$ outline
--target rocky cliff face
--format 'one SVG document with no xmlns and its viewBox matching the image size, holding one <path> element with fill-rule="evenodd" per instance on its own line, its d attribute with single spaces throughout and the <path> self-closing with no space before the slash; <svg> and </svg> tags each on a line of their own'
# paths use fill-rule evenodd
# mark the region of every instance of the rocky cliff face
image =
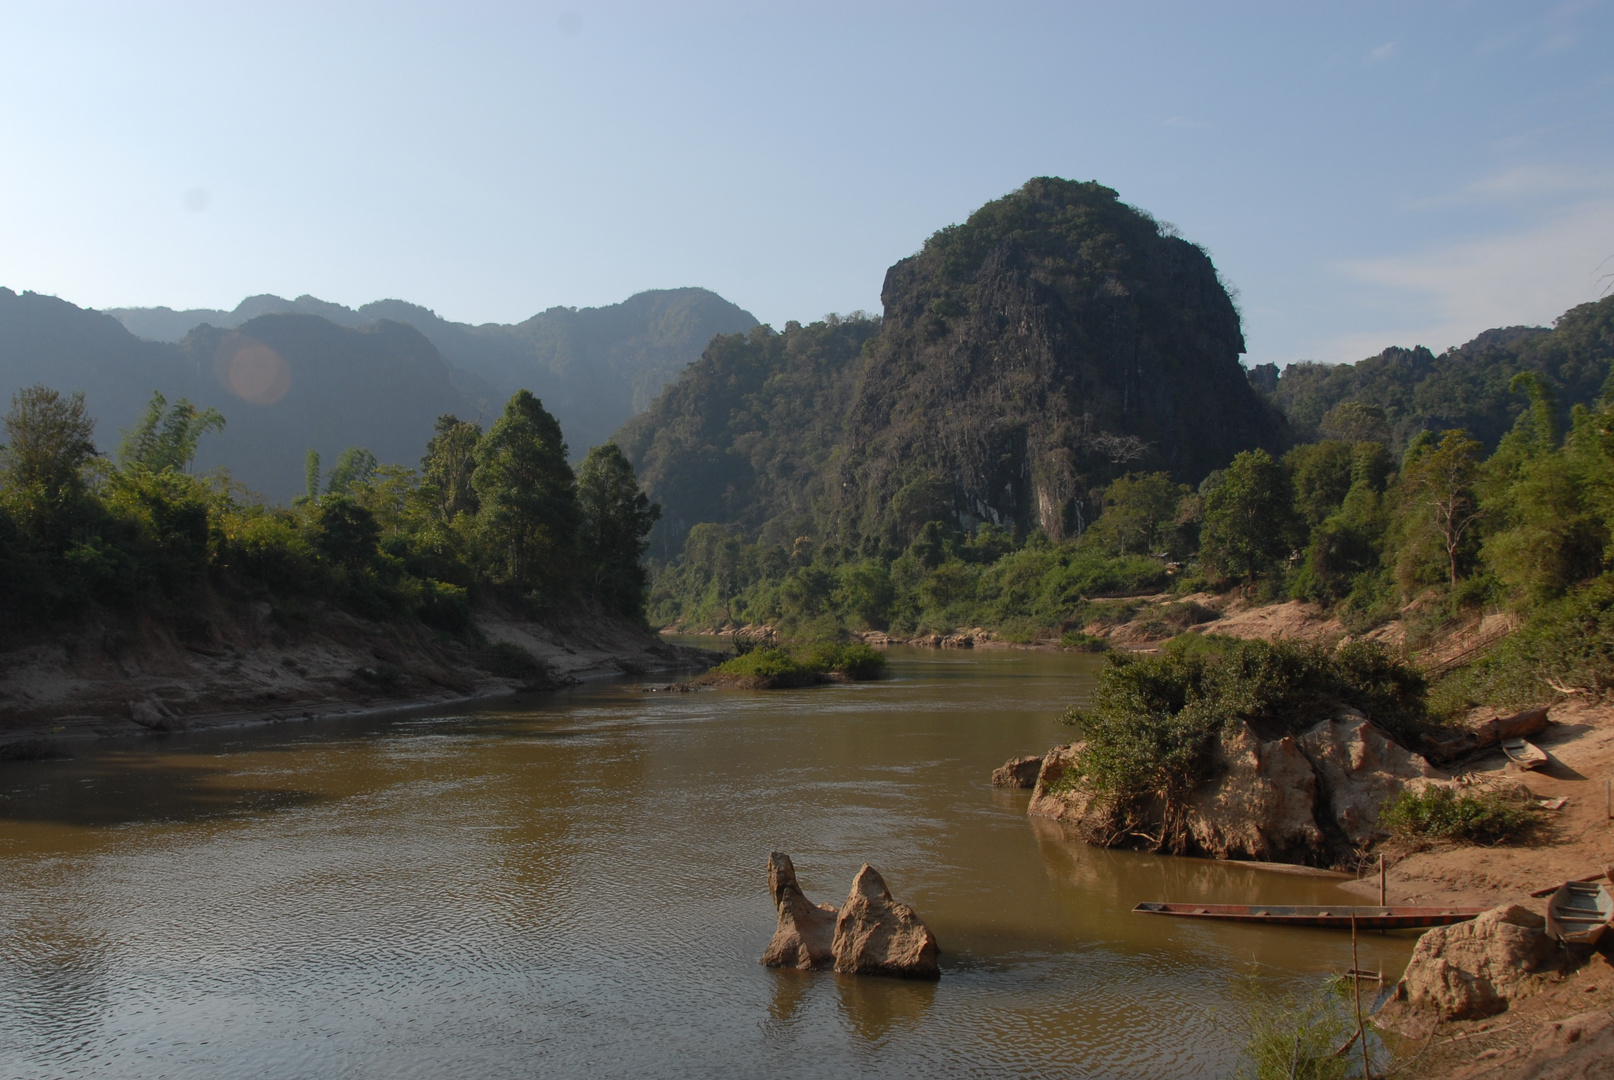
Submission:
<svg viewBox="0 0 1614 1080">
<path fill-rule="evenodd" d="M 927 489 L 961 525 L 990 520 L 1064 535 L 1090 516 L 1087 491 L 1125 470 L 1164 470 L 1193 483 L 1243 449 L 1278 441 L 1280 423 L 1251 387 L 1238 358 L 1244 347 L 1238 314 L 1206 252 L 1131 207 L 1102 185 L 1042 178 L 974 213 L 967 223 L 937 232 L 918 254 L 891 267 L 883 288 L 884 326 L 850 415 L 842 489 L 853 492 L 842 513 L 858 521 L 864 534 L 892 526 L 890 508 Z"/>
</svg>

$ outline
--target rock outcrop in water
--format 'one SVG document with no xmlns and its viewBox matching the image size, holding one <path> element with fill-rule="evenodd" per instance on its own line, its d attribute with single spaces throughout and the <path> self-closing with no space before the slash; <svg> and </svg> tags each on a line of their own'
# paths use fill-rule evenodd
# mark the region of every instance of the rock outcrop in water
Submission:
<svg viewBox="0 0 1614 1080">
<path fill-rule="evenodd" d="M 802 893 L 790 858 L 782 852 L 772 852 L 768 864 L 770 890 L 779 916 L 775 934 L 761 960 L 765 966 L 803 970 L 833 969 L 837 972 L 935 980 L 940 977 L 937 940 L 910 906 L 894 900 L 877 870 L 864 863 L 855 879 L 846 903 L 839 912 L 828 904 L 814 904 Z"/>
<path fill-rule="evenodd" d="M 992 773 L 992 784 L 996 787 L 1019 788 L 1034 788 L 1042 766 L 1043 758 L 1035 755 L 1010 759 Z"/>
<path fill-rule="evenodd" d="M 912 908 L 893 899 L 882 877 L 869 864 L 864 864 L 855 879 L 848 899 L 836 919 L 833 945 L 835 970 L 840 973 L 885 975 L 917 979 L 940 979 L 937 941 Z"/>
<path fill-rule="evenodd" d="M 1343 708 L 1298 735 L 1263 741 L 1247 723 L 1225 731 L 1216 750 L 1217 778 L 1197 790 L 1186 808 L 1186 827 L 1198 852 L 1217 858 L 1323 864 L 1341 859 L 1373 838 L 1381 806 L 1407 786 L 1435 782 L 1437 774 L 1425 759 L 1394 742 L 1355 709 Z M 1147 832 L 1134 821 L 1124 820 L 1113 800 L 1084 786 L 1075 770 L 1082 743 L 1055 748 L 1044 758 L 1028 813 L 1068 822 L 1086 842 L 1102 846 L 1126 846 Z"/>
<path fill-rule="evenodd" d="M 778 915 L 778 923 L 774 936 L 760 962 L 766 966 L 806 970 L 829 969 L 834 963 L 832 948 L 837 913 L 835 907 L 825 904 L 814 904 L 801 892 L 790 857 L 782 852 L 772 852 L 768 861 L 769 884 Z"/>
</svg>

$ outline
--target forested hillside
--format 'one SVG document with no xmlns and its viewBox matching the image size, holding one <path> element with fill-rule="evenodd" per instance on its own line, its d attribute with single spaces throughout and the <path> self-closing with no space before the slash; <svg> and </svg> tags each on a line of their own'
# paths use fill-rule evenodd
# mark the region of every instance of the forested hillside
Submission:
<svg viewBox="0 0 1614 1080">
<path fill-rule="evenodd" d="M 714 335 L 745 332 L 757 324 L 753 316 L 707 289 L 687 288 L 641 292 L 621 303 L 597 308 L 552 307 L 518 324 L 464 324 L 443 319 L 430 309 L 400 300 L 380 300 L 353 309 L 305 295 L 289 301 L 273 295 L 250 296 L 233 310 L 142 308 L 108 309 L 133 333 L 150 340 L 176 342 L 203 324 L 230 330 L 265 314 L 312 314 L 344 327 L 365 328 L 387 319 L 412 326 L 433 343 L 447 363 L 454 388 L 477 412 L 492 416 L 511 393 L 527 387 L 544 399 L 578 448 L 598 445 L 628 418 L 647 407 L 659 391 L 699 354 Z"/>
<path fill-rule="evenodd" d="M 1369 437 L 1383 438 L 1399 454 L 1419 432 L 1461 428 L 1493 448 L 1525 407 L 1508 386 L 1516 373 L 1527 371 L 1543 376 L 1554 389 L 1560 425 L 1567 425 L 1573 406 L 1590 404 L 1600 392 L 1607 374 L 1610 349 L 1607 325 L 1597 305 L 1585 305 L 1565 313 L 1553 327 L 1512 327 L 1489 330 L 1437 357 L 1425 348 L 1393 348 L 1354 364 L 1328 365 L 1306 362 L 1288 365 L 1280 374 L 1275 365 L 1264 365 L 1251 375 L 1289 419 L 1296 437 L 1306 442 L 1321 437 L 1350 437 L 1364 421 L 1359 406 L 1370 405 L 1383 410 L 1383 430 L 1361 429 Z"/>
<path fill-rule="evenodd" d="M 615 439 L 637 466 L 645 487 L 662 504 L 666 516 L 657 531 L 657 556 L 664 559 L 676 554 L 691 528 L 701 522 L 723 522 L 787 547 L 797 535 L 817 535 L 833 528 L 833 465 L 844 438 L 844 420 L 864 367 L 864 348 L 880 330 L 880 320 L 856 316 L 810 324 L 788 323 L 781 334 L 764 327 L 714 340 L 701 358 L 645 412 L 626 425 Z"/>
</svg>

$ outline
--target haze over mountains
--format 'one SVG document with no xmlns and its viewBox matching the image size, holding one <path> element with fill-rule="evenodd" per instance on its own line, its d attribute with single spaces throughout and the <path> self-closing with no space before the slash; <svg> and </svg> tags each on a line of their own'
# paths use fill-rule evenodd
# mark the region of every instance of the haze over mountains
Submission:
<svg viewBox="0 0 1614 1080">
<path fill-rule="evenodd" d="M 305 296 L 290 301 L 268 295 L 248 298 L 233 311 L 149 309 L 87 310 L 55 298 L 0 289 L 0 396 L 37 382 L 65 391 L 84 390 L 103 450 L 116 446 L 120 430 L 134 423 L 154 390 L 218 409 L 228 418 L 226 430 L 203 441 L 195 467 L 226 466 L 247 487 L 280 501 L 301 493 L 305 450 L 314 447 L 328 462 L 346 446 L 365 446 L 384 462 L 415 464 L 439 414 L 451 412 L 467 419 L 492 418 L 515 389 L 531 389 L 556 416 L 575 456 L 587 451 L 644 406 L 719 333 L 742 332 L 757 324 L 753 316 L 706 289 L 688 288 L 643 292 L 620 304 L 591 309 L 551 308 L 520 324 L 471 326 L 442 319 L 424 307 L 390 299 L 354 309 Z"/>
<path fill-rule="evenodd" d="M 1446 353 L 1394 348 L 1354 365 L 1242 368 L 1240 317 L 1204 251 L 1098 184 L 1040 177 L 936 234 L 886 273 L 882 317 L 854 316 L 774 331 L 725 299 L 701 288 L 649 291 L 601 309 L 551 308 L 517 325 L 453 323 L 418 305 L 387 299 L 353 309 L 310 297 L 251 296 L 233 310 L 83 309 L 54 298 L 0 289 L 0 396 L 35 382 L 86 394 L 101 449 L 113 448 L 156 390 L 222 411 L 229 426 L 204 440 L 195 467 L 227 466 L 238 481 L 278 501 L 302 493 L 304 451 L 314 447 L 329 464 L 344 447 L 365 446 L 383 462 L 415 465 L 439 414 L 491 420 L 515 389 L 532 389 L 559 421 L 574 458 L 614 435 L 665 512 L 655 554 L 672 558 L 691 527 L 706 521 L 788 545 L 803 535 L 871 550 L 899 549 L 929 520 L 969 529 L 982 521 L 1056 537 L 1078 533 L 1103 509 L 1097 491 L 1125 472 L 1159 470 L 1192 485 L 1248 447 L 1282 448 L 1333 433 L 1330 417 L 1341 404 L 1366 408 L 1384 432 L 1338 436 L 1382 438 L 1398 453 L 1417 432 L 1463 426 L 1491 445 L 1525 406 L 1508 381 L 1520 369 L 1544 375 L 1564 412 L 1597 396 L 1614 346 L 1614 298 L 1568 311 L 1555 328 L 1515 327 L 1489 331 Z"/>
</svg>

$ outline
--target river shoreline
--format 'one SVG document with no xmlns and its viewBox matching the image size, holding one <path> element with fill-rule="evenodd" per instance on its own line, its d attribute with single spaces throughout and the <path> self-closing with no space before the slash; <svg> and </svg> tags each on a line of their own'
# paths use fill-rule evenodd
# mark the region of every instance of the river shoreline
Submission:
<svg viewBox="0 0 1614 1080">
<path fill-rule="evenodd" d="M 48 756 L 60 740 L 138 736 L 246 725 L 298 722 L 418 709 L 563 688 L 587 679 L 700 670 L 710 662 L 702 650 L 670 643 L 626 619 L 591 612 L 541 623 L 496 610 L 481 611 L 474 620 L 477 643 L 436 634 L 417 624 L 370 622 L 336 610 L 317 610 L 289 627 L 262 604 L 233 609 L 216 606 L 206 612 L 201 633 L 176 633 L 170 625 L 151 619 L 83 625 L 0 653 L 0 760 Z"/>
</svg>

